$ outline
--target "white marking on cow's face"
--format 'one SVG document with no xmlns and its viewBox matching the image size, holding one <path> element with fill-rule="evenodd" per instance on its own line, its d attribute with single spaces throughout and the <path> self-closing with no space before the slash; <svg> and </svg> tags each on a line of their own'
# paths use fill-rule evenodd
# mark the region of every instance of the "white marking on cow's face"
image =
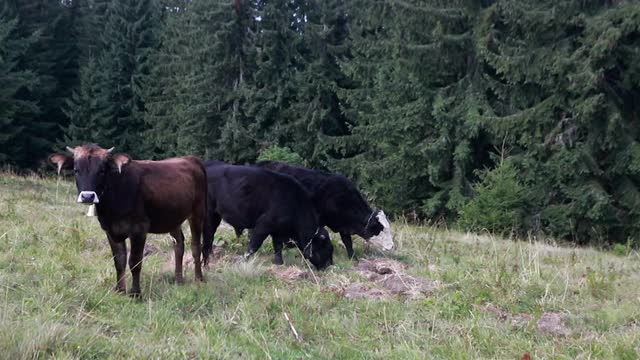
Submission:
<svg viewBox="0 0 640 360">
<path fill-rule="evenodd" d="M 381 209 L 375 216 L 383 227 L 383 229 L 378 235 L 371 237 L 368 241 L 374 246 L 385 251 L 389 251 L 393 249 L 394 245 L 393 236 L 391 231 L 390 224 L 386 216 Z"/>
<path fill-rule="evenodd" d="M 83 191 L 79 193 L 77 200 L 78 203 L 89 204 L 95 204 L 99 203 L 99 198 L 97 194 L 93 191 Z M 86 200 L 88 199 L 93 199 L 91 200 Z"/>
</svg>

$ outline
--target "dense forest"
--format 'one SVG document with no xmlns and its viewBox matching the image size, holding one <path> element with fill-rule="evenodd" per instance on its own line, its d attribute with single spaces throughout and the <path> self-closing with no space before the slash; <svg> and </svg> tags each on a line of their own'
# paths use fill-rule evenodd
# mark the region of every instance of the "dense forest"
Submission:
<svg viewBox="0 0 640 360">
<path fill-rule="evenodd" d="M 355 180 L 374 203 L 389 213 L 510 235 L 543 234 L 582 243 L 640 243 L 640 2 L 617 0 L 161 0 L 0 0 L 0 164 L 20 169 L 40 169 L 48 152 L 91 141 L 143 159 L 189 154 L 236 163 L 251 163 L 264 153 L 296 157 L 309 166 L 340 172 Z"/>
</svg>

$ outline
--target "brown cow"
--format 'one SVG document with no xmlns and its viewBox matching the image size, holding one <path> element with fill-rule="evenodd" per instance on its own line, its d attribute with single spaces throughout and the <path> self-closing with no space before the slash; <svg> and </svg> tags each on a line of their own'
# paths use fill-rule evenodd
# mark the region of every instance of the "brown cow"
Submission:
<svg viewBox="0 0 640 360">
<path fill-rule="evenodd" d="M 125 276 L 127 257 L 125 239 L 130 238 L 130 249 L 129 265 L 132 276 L 131 296 L 140 296 L 140 276 L 144 247 L 147 233 L 169 233 L 176 240 L 174 246 L 176 283 L 183 283 L 182 266 L 184 247 L 184 236 L 181 230 L 181 224 L 188 218 L 192 236 L 191 246 L 195 268 L 195 278 L 203 282 L 201 267 L 201 250 L 203 225 L 206 213 L 206 196 L 207 188 L 206 171 L 203 164 L 199 159 L 190 156 L 159 161 L 137 161 L 124 154 L 112 154 L 113 148 L 107 150 L 92 144 L 68 148 L 74 155 L 52 154 L 48 160 L 58 166 L 58 174 L 62 168 L 73 168 L 78 192 L 77 202 L 96 206 L 98 219 L 102 229 L 106 232 L 113 255 L 117 276 L 116 291 L 122 292 L 126 291 Z"/>
</svg>

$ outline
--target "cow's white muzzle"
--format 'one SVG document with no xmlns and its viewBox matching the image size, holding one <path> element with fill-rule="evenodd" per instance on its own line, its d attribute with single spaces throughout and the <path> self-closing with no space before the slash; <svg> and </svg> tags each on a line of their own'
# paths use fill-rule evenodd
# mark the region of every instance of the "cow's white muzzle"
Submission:
<svg viewBox="0 0 640 360">
<path fill-rule="evenodd" d="M 81 191 L 77 199 L 78 204 L 79 203 L 86 204 L 95 204 L 99 203 L 99 198 L 95 191 Z"/>
</svg>

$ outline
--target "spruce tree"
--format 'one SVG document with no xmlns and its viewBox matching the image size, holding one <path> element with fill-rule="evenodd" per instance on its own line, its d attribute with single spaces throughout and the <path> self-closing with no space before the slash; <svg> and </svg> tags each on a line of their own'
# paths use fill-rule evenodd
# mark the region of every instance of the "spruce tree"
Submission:
<svg viewBox="0 0 640 360">
<path fill-rule="evenodd" d="M 4 3 L 5 9 L 18 19 L 13 35 L 17 38 L 31 38 L 35 39 L 19 58 L 15 58 L 17 70 L 34 73 L 38 80 L 38 85 L 20 90 L 16 95 L 22 102 L 36 104 L 38 111 L 30 111 L 26 113 L 13 115 L 20 121 L 22 129 L 19 136 L 14 136 L 15 146 L 20 149 L 17 155 L 11 160 L 24 167 L 35 167 L 52 148 L 56 139 L 61 136 L 61 130 L 67 121 L 60 107 L 70 94 L 77 80 L 76 50 L 73 33 L 69 31 L 75 19 L 76 13 L 70 3 L 64 2 L 37 0 L 28 0 L 18 1 L 12 0 Z"/>
<path fill-rule="evenodd" d="M 100 60 L 89 58 L 80 70 L 80 82 L 79 89 L 66 101 L 65 113 L 69 119 L 69 124 L 65 132 L 65 143 L 70 144 L 92 143 L 103 144 L 107 146 L 115 145 L 114 140 L 118 134 L 118 129 L 113 121 L 115 106 L 112 102 L 112 91 L 104 85 L 109 83 Z"/>
<path fill-rule="evenodd" d="M 337 90 L 340 86 L 346 86 L 348 81 L 337 62 L 349 54 L 345 44 L 347 36 L 347 4 L 341 0 L 319 2 L 303 2 L 295 12 L 298 26 L 296 30 L 302 41 L 295 47 L 296 52 L 291 79 L 292 85 L 295 90 L 295 96 L 280 118 L 281 142 L 301 154 L 311 164 L 317 166 L 326 166 L 328 150 L 323 141 L 324 136 L 335 136 L 347 134 L 346 121 L 341 111 Z"/>
<path fill-rule="evenodd" d="M 18 18 L 9 11 L 8 6 L 0 10 L 0 84 L 0 130 L 0 163 L 24 164 L 30 161 L 25 155 L 26 147 L 24 139 L 28 124 L 21 121 L 22 116 L 32 118 L 38 115 L 40 110 L 36 101 L 23 98 L 22 94 L 31 92 L 38 84 L 38 75 L 32 71 L 20 68 L 20 61 L 37 39 L 34 35 L 26 37 L 19 36 L 18 27 Z"/>
<path fill-rule="evenodd" d="M 141 136 L 146 128 L 143 117 L 146 110 L 143 97 L 146 87 L 145 82 L 150 73 L 150 56 L 157 48 L 157 38 L 160 10 L 157 0 L 134 1 L 130 0 L 115 0 L 107 3 L 100 1 L 85 2 L 82 9 L 86 17 L 82 23 L 80 36 L 83 60 L 80 87 L 68 102 L 65 112 L 71 122 L 66 132 L 67 140 L 73 142 L 93 141 L 108 146 L 117 146 L 118 151 L 134 153 L 136 157 L 144 157 L 148 155 Z"/>
<path fill-rule="evenodd" d="M 145 81 L 150 72 L 150 56 L 157 48 L 157 34 L 159 22 L 159 8 L 156 0 L 119 0 L 112 2 L 107 10 L 107 18 L 103 40 L 105 47 L 102 57 L 106 74 L 106 87 L 111 90 L 111 101 L 115 108 L 115 112 L 112 121 L 116 134 L 112 140 L 118 147 L 119 151 L 131 152 L 139 156 L 145 156 L 141 136 L 145 129 L 144 118 L 145 106 L 143 98 Z"/>
<path fill-rule="evenodd" d="M 486 152 L 478 115 L 486 106 L 478 95 L 482 88 L 476 65 L 472 42 L 475 8 L 453 2 L 443 5 L 439 2 L 404 1 L 375 3 L 351 2 L 349 37 L 351 56 L 341 63 L 342 69 L 354 83 L 339 90 L 350 134 L 326 140 L 332 145 L 336 159 L 332 166 L 358 179 L 368 189 L 375 200 L 391 212 L 416 211 L 431 217 L 452 215 L 469 194 L 469 183 L 474 167 L 485 162 Z"/>
<path fill-rule="evenodd" d="M 168 13 L 162 36 L 162 45 L 154 60 L 154 68 L 146 98 L 149 110 L 145 118 L 149 128 L 147 135 L 157 154 L 170 154 L 191 153 L 210 158 L 220 158 L 231 161 L 237 161 L 255 156 L 254 145 L 244 128 L 247 124 L 243 109 L 244 83 L 252 71 L 246 53 L 251 51 L 248 41 L 254 19 L 252 3 L 243 1 L 214 1 L 210 2 L 187 2 Z"/>
<path fill-rule="evenodd" d="M 638 169 L 638 104 L 638 58 L 640 6 L 632 2 L 600 2 L 546 1 L 531 3 L 524 1 L 504 1 L 490 8 L 481 27 L 482 33 L 479 43 L 483 61 L 488 71 L 487 80 L 491 87 L 490 98 L 496 116 L 487 118 L 487 124 L 496 138 L 504 138 L 527 181 L 535 186 L 538 195 L 537 208 L 531 215 L 539 221 L 541 227 L 556 236 L 571 238 L 580 241 L 625 241 L 638 233 L 637 206 L 640 202 Z"/>
</svg>

